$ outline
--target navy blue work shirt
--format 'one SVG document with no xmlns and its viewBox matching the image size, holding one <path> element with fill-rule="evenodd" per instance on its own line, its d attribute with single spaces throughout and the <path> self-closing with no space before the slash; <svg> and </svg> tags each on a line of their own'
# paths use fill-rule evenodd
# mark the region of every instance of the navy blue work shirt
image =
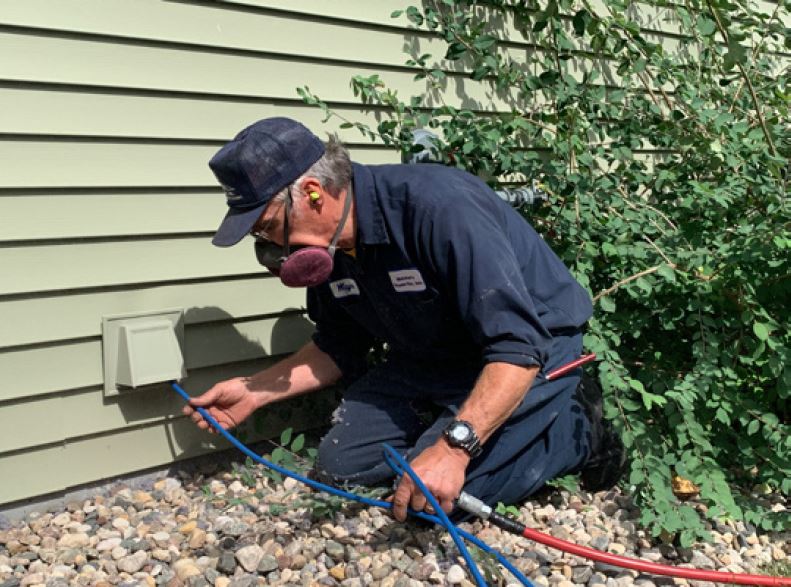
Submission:
<svg viewBox="0 0 791 587">
<path fill-rule="evenodd" d="M 308 314 L 316 325 L 314 343 L 332 358 L 347 378 L 355 378 L 364 372 L 368 353 L 378 339 L 387 343 L 390 352 L 418 366 L 480 369 L 489 362 L 504 362 L 524 366 L 545 364 L 553 333 L 578 331 L 593 313 L 590 297 L 532 227 L 479 178 L 458 169 L 433 164 L 368 166 L 353 164 L 353 192 L 356 206 L 357 236 L 354 255 L 336 252 L 334 268 L 328 282 L 308 289 Z"/>
</svg>

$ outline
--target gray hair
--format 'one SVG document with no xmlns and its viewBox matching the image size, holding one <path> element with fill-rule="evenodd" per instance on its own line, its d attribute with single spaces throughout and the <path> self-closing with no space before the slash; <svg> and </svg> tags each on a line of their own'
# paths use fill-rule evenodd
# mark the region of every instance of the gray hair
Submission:
<svg viewBox="0 0 791 587">
<path fill-rule="evenodd" d="M 293 189 L 308 177 L 315 177 L 327 191 L 335 197 L 352 182 L 352 169 L 351 160 L 347 148 L 341 143 L 336 134 L 328 134 L 328 140 L 325 144 L 325 154 L 289 186 Z M 272 201 L 283 201 L 289 188 L 285 188 L 274 197 Z"/>
</svg>

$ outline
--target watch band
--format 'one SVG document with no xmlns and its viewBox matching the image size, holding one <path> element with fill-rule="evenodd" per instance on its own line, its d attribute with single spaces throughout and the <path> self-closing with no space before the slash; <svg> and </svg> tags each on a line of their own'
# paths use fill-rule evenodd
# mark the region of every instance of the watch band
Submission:
<svg viewBox="0 0 791 587">
<path fill-rule="evenodd" d="M 482 452 L 482 448 L 478 436 L 473 429 L 471 439 L 468 446 L 463 447 L 467 451 L 471 458 L 475 458 Z"/>
</svg>

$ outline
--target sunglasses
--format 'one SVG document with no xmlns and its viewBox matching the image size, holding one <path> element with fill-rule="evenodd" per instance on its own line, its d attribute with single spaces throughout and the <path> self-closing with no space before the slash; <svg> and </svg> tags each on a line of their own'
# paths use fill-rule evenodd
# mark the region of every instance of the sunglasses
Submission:
<svg viewBox="0 0 791 587">
<path fill-rule="evenodd" d="M 289 220 L 292 203 L 292 196 L 291 187 L 289 187 L 285 199 L 285 213 L 283 227 L 283 233 L 284 245 L 280 246 L 270 240 L 267 231 L 277 215 L 273 215 L 266 224 L 263 229 L 258 230 L 254 229 L 250 231 L 250 235 L 256 239 L 255 247 L 256 255 L 259 263 L 271 271 L 274 275 L 279 275 L 279 271 L 285 261 L 291 253 L 291 249 L 289 239 Z"/>
</svg>

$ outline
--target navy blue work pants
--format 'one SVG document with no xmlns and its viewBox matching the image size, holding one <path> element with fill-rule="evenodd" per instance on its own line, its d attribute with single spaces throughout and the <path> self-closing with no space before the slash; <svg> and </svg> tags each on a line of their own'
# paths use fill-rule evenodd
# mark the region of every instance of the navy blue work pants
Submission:
<svg viewBox="0 0 791 587">
<path fill-rule="evenodd" d="M 378 485 L 393 478 L 394 474 L 383 458 L 382 443 L 388 443 L 411 461 L 424 449 L 434 444 L 470 394 L 480 371 L 461 367 L 452 369 L 413 364 L 396 358 L 379 365 L 355 382 L 345 391 L 343 401 L 333 416 L 333 426 L 321 442 L 317 464 L 319 479 L 339 485 Z M 471 461 L 466 473 L 465 491 L 491 505 L 517 503 L 537 491 L 550 479 L 579 470 L 589 456 L 590 424 L 574 393 L 581 378 L 581 368 L 554 381 L 546 381 L 544 374 L 579 357 L 582 349 L 582 334 L 554 337 L 549 361 L 517 409 L 484 445 L 482 453 Z"/>
</svg>

